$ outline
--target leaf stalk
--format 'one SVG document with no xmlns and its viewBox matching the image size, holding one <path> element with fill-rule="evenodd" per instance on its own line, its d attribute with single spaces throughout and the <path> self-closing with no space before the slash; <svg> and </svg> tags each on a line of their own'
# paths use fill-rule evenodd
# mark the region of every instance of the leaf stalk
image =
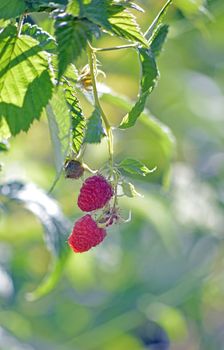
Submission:
<svg viewBox="0 0 224 350">
<path fill-rule="evenodd" d="M 95 49 L 92 48 L 90 44 L 88 44 L 87 49 L 89 65 L 91 78 L 93 90 L 94 99 L 95 105 L 99 110 L 101 114 L 105 126 L 108 142 L 109 157 L 110 161 L 111 171 L 112 173 L 113 165 L 113 138 L 112 129 L 110 124 L 101 106 L 98 94 L 96 80 L 96 74 L 95 76 L 96 68 L 96 64 Z"/>
<path fill-rule="evenodd" d="M 21 15 L 19 19 L 18 25 L 18 29 L 17 36 L 18 38 L 20 36 L 23 24 L 24 19 L 24 15 Z"/>
</svg>

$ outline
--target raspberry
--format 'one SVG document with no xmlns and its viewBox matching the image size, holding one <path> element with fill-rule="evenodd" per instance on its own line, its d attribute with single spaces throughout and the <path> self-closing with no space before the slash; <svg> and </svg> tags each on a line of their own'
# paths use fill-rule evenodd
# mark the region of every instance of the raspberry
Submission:
<svg viewBox="0 0 224 350">
<path fill-rule="evenodd" d="M 87 251 L 93 247 L 97 245 L 102 242 L 106 235 L 106 230 L 97 226 L 97 224 L 92 218 L 89 214 L 87 214 L 79 219 L 75 224 L 73 228 L 72 232 L 68 239 L 68 243 L 73 250 L 75 252 L 79 252 L 79 253 Z"/>
<path fill-rule="evenodd" d="M 78 204 L 79 208 L 83 211 L 87 211 L 87 212 L 102 208 L 104 207 L 106 203 L 110 200 L 113 195 L 113 190 L 111 185 L 110 184 L 103 176 L 99 175 L 95 175 L 95 176 L 90 177 L 84 182 L 79 195 L 78 200 Z"/>
</svg>

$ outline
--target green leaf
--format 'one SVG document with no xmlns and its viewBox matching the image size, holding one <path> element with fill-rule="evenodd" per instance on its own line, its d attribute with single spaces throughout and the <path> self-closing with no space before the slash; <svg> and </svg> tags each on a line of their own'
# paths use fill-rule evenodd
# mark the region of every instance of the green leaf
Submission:
<svg viewBox="0 0 224 350">
<path fill-rule="evenodd" d="M 11 133 L 15 135 L 22 130 L 27 131 L 34 120 L 39 119 L 43 108 L 47 105 L 52 93 L 52 85 L 51 78 L 49 74 L 48 59 L 47 55 L 44 53 L 36 40 L 23 34 L 18 39 L 17 34 L 16 27 L 9 25 L 0 35 L 0 117 L 5 117 Z"/>
<path fill-rule="evenodd" d="M 43 226 L 46 246 L 53 256 L 52 262 L 50 268 L 50 272 L 39 286 L 33 293 L 29 293 L 26 297 L 30 300 L 35 300 L 48 293 L 51 291 L 58 281 L 61 275 L 68 253 L 68 249 L 66 241 L 71 228 L 71 224 L 62 213 L 56 201 L 49 197 L 44 191 L 32 184 L 27 184 L 20 182 L 10 182 L 0 186 L 0 195 L 7 198 L 11 201 L 15 201 L 21 204 L 38 218 Z"/>
<path fill-rule="evenodd" d="M 46 113 L 47 115 L 49 128 L 54 154 L 55 165 L 58 176 L 61 174 L 63 168 L 64 162 L 68 153 L 70 140 L 70 131 L 71 125 L 69 113 L 68 108 L 65 101 L 64 93 L 62 89 L 57 89 L 53 95 L 53 96 L 46 108 Z"/>
<path fill-rule="evenodd" d="M 78 58 L 81 54 L 83 49 L 85 49 L 87 45 L 87 40 L 91 41 L 94 34 L 97 35 L 99 34 L 99 30 L 97 26 L 86 19 L 79 19 L 65 13 L 61 13 L 55 17 L 55 33 L 58 45 L 58 79 L 60 79 L 66 69 L 68 65 Z"/>
<path fill-rule="evenodd" d="M 9 148 L 7 143 L 3 142 L 0 142 L 0 152 L 4 152 L 9 150 L 7 149 Z"/>
<path fill-rule="evenodd" d="M 26 299 L 29 301 L 35 301 L 48 294 L 52 291 L 60 279 L 65 265 L 67 261 L 68 255 L 66 249 L 63 255 L 60 259 L 54 260 L 49 268 L 49 270 L 47 274 L 43 279 L 35 290 L 26 294 Z"/>
<path fill-rule="evenodd" d="M 65 95 L 66 102 L 70 112 L 71 122 L 71 142 L 73 151 L 77 154 L 79 153 L 81 146 L 83 142 L 86 125 L 86 121 L 84 117 L 83 113 L 78 100 L 74 93 L 73 89 L 68 82 L 64 81 Z"/>
<path fill-rule="evenodd" d="M 100 111 L 96 108 L 93 112 L 91 116 L 88 121 L 87 126 L 86 134 L 85 135 L 84 142 L 89 143 L 100 143 L 102 138 L 105 136 L 105 132 L 102 125 L 102 121 Z"/>
<path fill-rule="evenodd" d="M 122 190 L 124 195 L 128 197 L 132 198 L 136 196 L 144 197 L 141 194 L 136 191 L 134 185 L 132 183 L 128 182 L 125 180 L 123 180 L 121 184 Z"/>
<path fill-rule="evenodd" d="M 107 28 L 110 28 L 111 26 L 108 20 L 108 9 L 109 5 L 111 2 L 111 0 L 100 0 L 84 1 L 77 3 L 79 2 L 72 0 L 74 1 L 70 1 L 67 8 L 67 12 L 72 14 L 74 16 L 78 16 L 81 18 L 86 18 L 90 21 L 99 25 L 103 26 Z"/>
<path fill-rule="evenodd" d="M 169 172 L 171 162 L 173 158 L 175 149 L 175 139 L 170 129 L 156 118 L 149 114 L 149 111 L 145 109 L 141 116 L 141 119 L 139 119 L 139 127 L 143 129 L 147 138 L 145 141 L 145 146 L 152 150 L 152 158 L 153 164 L 157 164 L 159 170 L 155 173 L 162 177 L 165 183 Z M 113 105 L 122 110 L 127 111 L 131 108 L 131 102 L 126 98 L 122 96 L 118 95 L 112 91 L 108 94 L 108 86 L 106 92 L 102 92 L 101 100 L 112 105 Z"/>
<path fill-rule="evenodd" d="M 26 5 L 24 0 L 1 0 L 0 3 L 0 18 L 7 19 L 14 18 L 24 13 L 26 8 Z"/>
<path fill-rule="evenodd" d="M 10 20 L 8 19 L 9 20 L 0 19 L 0 27 L 1 29 L 4 28 L 9 24 L 10 24 Z"/>
<path fill-rule="evenodd" d="M 140 43 L 146 46 L 148 45 L 147 40 L 146 40 L 141 32 L 140 28 L 136 21 L 135 16 L 127 10 L 123 10 L 123 11 L 113 14 L 109 17 L 109 21 L 112 27 L 113 28 L 109 31 L 118 36 L 126 39 L 132 41 Z"/>
<path fill-rule="evenodd" d="M 66 79 L 63 77 L 62 84 L 64 86 L 57 88 L 46 110 L 51 138 L 54 152 L 55 163 L 57 174 L 49 192 L 53 190 L 61 175 L 64 167 L 65 160 L 72 148 L 73 152 L 77 155 L 83 142 L 85 128 L 86 122 L 81 109 L 77 98 L 74 93 L 74 90 Z"/>
<path fill-rule="evenodd" d="M 132 2 L 128 0 L 123 0 L 125 1 L 119 1 L 119 3 L 118 4 L 127 8 L 131 8 L 143 13 L 145 12 L 143 8 L 133 2 Z"/>
<path fill-rule="evenodd" d="M 8 151 L 9 147 L 9 145 L 7 141 L 8 139 L 11 135 L 7 124 L 5 120 L 3 119 L 1 119 L 0 122 L 0 152 Z"/>
<path fill-rule="evenodd" d="M 82 7 L 82 2 L 75 0 L 70 0 L 68 3 L 66 10 L 67 13 L 73 15 L 75 17 L 81 16 L 80 15 L 80 13 L 83 6 Z M 80 7 L 81 4 L 81 9 Z"/>
<path fill-rule="evenodd" d="M 4 119 L 0 119 L 0 141 L 7 140 L 9 137 L 10 139 L 11 134 L 9 130 L 9 128 L 5 120 Z"/>
<path fill-rule="evenodd" d="M 151 170 L 146 167 L 143 163 L 137 160 L 130 158 L 126 158 L 118 164 L 118 168 L 123 170 L 131 174 L 138 175 L 146 176 L 148 174 L 155 171 L 157 169 L 155 168 L 151 169 Z"/>
<path fill-rule="evenodd" d="M 27 7 L 26 11 L 29 13 L 32 12 L 51 12 L 56 9 L 60 8 L 64 8 L 64 6 L 57 2 L 59 1 L 52 1 L 52 2 L 48 0 L 25 0 Z"/>
<path fill-rule="evenodd" d="M 171 5 L 172 1 L 173 0 L 168 0 L 162 8 L 152 23 L 147 30 L 144 36 L 148 41 L 150 44 L 153 39 L 158 27 L 161 23 L 166 14 L 166 12 L 169 6 Z"/>
<path fill-rule="evenodd" d="M 137 120 L 141 114 L 144 110 L 145 104 L 148 96 L 152 91 L 155 85 L 159 75 L 155 59 L 152 53 L 149 49 L 139 48 L 139 55 L 142 71 L 141 75 L 140 90 L 139 97 L 133 108 L 131 110 L 122 120 L 118 128 L 125 129 L 134 126 Z"/>
<path fill-rule="evenodd" d="M 73 0 L 69 2 L 67 10 L 70 13 L 74 16 L 78 16 L 81 18 L 86 18 L 90 21 L 100 26 L 109 33 L 113 34 L 131 41 L 138 42 L 142 44 L 147 46 L 147 41 L 144 37 L 136 21 L 135 16 L 126 9 L 126 7 L 130 7 L 140 9 L 133 4 L 129 2 L 123 1 L 116 3 L 110 0 L 103 0 L 81 1 L 78 2 Z"/>
<path fill-rule="evenodd" d="M 155 35 L 152 42 L 150 46 L 152 52 L 154 56 L 155 57 L 159 56 L 160 52 L 161 52 L 162 48 L 167 36 L 168 32 L 169 26 L 165 24 L 160 24 L 162 25 L 159 25 Z"/>
<path fill-rule="evenodd" d="M 31 25 L 30 23 L 27 23 L 23 24 L 21 32 L 22 34 L 30 36 L 39 42 L 39 44 L 43 49 L 43 50 L 48 52 L 51 53 L 56 53 L 57 51 L 57 45 L 55 39 L 48 33 L 41 28 L 36 25 Z"/>
<path fill-rule="evenodd" d="M 65 218 L 60 209 L 56 201 L 49 197 L 43 190 L 31 183 L 26 184 L 21 182 L 15 182 L 6 183 L 0 186 L 0 194 L 6 197 L 12 201 L 16 201 L 21 204 L 29 211 L 35 215 L 40 221 L 43 226 L 44 232 L 44 237 L 46 245 L 48 249 L 54 257 L 58 258 L 63 255 L 66 248 L 65 243 L 68 235 L 71 228 L 71 223 Z"/>
</svg>

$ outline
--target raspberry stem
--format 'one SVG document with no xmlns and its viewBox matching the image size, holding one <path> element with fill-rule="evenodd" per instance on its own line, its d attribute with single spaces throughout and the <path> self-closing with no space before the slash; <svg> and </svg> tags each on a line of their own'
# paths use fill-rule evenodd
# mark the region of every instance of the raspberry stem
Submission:
<svg viewBox="0 0 224 350">
<path fill-rule="evenodd" d="M 89 42 L 87 48 L 88 57 L 90 72 L 92 83 L 95 105 L 99 110 L 101 114 L 105 126 L 108 142 L 109 158 L 110 162 L 111 172 L 112 175 L 113 169 L 113 138 L 112 129 L 110 124 L 101 106 L 97 90 L 96 77 L 95 73 L 96 71 L 96 57 L 94 51 Z"/>
<path fill-rule="evenodd" d="M 126 45 L 123 45 L 111 47 L 101 48 L 96 48 L 92 49 L 95 51 L 93 52 L 99 52 L 112 51 L 124 49 L 135 48 L 139 46 L 139 44 L 130 44 Z"/>
</svg>

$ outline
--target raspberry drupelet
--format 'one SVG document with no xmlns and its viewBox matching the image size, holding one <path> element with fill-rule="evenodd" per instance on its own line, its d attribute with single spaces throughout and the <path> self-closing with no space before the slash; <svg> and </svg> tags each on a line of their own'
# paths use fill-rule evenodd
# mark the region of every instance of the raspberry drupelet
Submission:
<svg viewBox="0 0 224 350">
<path fill-rule="evenodd" d="M 78 199 L 78 204 L 79 208 L 83 211 L 89 212 L 98 209 L 102 208 L 106 205 L 113 195 L 113 189 L 110 183 L 101 175 L 94 175 L 94 176 L 87 178 L 83 185 L 82 185 Z"/>
<path fill-rule="evenodd" d="M 106 235 L 106 230 L 97 226 L 97 223 L 92 219 L 91 215 L 87 214 L 76 221 L 71 234 L 68 239 L 68 243 L 73 250 L 74 252 L 81 253 L 87 251 L 93 247 L 94 247 L 102 242 Z"/>
</svg>

